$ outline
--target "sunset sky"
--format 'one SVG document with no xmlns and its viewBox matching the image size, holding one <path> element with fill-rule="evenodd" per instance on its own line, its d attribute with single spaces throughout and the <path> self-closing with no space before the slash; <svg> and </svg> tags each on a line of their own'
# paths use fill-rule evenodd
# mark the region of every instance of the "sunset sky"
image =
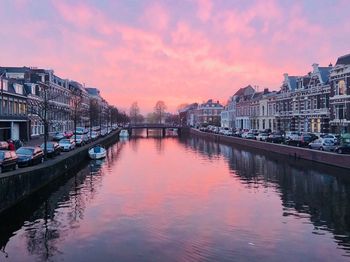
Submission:
<svg viewBox="0 0 350 262">
<path fill-rule="evenodd" d="M 143 113 L 151 111 L 157 100 L 164 100 L 170 111 L 174 111 L 179 104 L 186 102 L 200 102 L 212 98 L 223 103 L 239 88 L 249 84 L 258 85 L 261 90 L 265 87 L 277 90 L 283 79 L 283 73 L 296 74 L 304 74 L 311 70 L 311 65 L 315 62 L 325 66 L 336 61 L 337 57 L 350 52 L 350 30 L 349 1 L 324 0 L 306 1 L 285 0 L 281 1 L 213 0 L 167 0 L 162 1 L 140 0 L 109 1 L 105 0 L 73 1 L 55 0 L 0 0 L 1 5 L 0 14 L 0 66 L 31 66 L 54 69 L 58 76 L 78 81 L 88 86 L 98 87 L 104 96 L 110 103 L 127 110 L 133 101 L 137 101 Z"/>
</svg>

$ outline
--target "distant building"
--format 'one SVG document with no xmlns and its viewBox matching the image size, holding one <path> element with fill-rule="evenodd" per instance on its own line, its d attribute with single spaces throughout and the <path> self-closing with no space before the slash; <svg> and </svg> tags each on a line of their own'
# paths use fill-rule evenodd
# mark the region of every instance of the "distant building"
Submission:
<svg viewBox="0 0 350 262">
<path fill-rule="evenodd" d="M 197 103 L 193 103 L 180 110 L 179 111 L 180 124 L 184 126 L 194 126 L 195 124 L 195 114 L 196 116 L 195 110 L 197 109 L 198 105 Z"/>
<path fill-rule="evenodd" d="M 276 129 L 275 112 L 276 114 L 276 103 L 275 101 L 277 96 L 276 92 L 271 92 L 267 89 L 264 89 L 258 102 L 259 103 L 259 107 L 257 119 L 257 125 L 256 129 L 260 130 L 264 130 L 269 129 L 274 132 Z"/>
<path fill-rule="evenodd" d="M 196 110 L 195 115 L 196 126 L 197 125 L 206 124 L 209 124 L 219 126 L 221 125 L 221 113 L 224 108 L 219 102 L 219 101 L 215 102 L 211 99 L 210 98 L 207 102 L 200 104 Z"/>
<path fill-rule="evenodd" d="M 251 116 L 253 112 L 251 112 L 251 102 L 255 93 L 255 89 L 250 85 L 247 86 L 243 88 L 241 88 L 235 93 L 234 98 L 236 102 L 236 116 L 235 120 L 236 122 L 235 127 L 241 129 L 251 129 L 252 127 Z"/>
</svg>

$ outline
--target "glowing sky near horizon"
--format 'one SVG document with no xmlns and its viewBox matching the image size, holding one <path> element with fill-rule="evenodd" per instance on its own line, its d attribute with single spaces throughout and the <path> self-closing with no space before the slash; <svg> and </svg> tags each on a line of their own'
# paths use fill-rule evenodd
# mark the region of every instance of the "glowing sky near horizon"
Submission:
<svg viewBox="0 0 350 262">
<path fill-rule="evenodd" d="M 0 17 L 0 66 L 31 66 L 54 69 L 58 76 L 78 81 L 88 86 L 98 87 L 107 101 L 121 108 L 128 109 L 133 101 L 137 101 L 143 112 L 150 112 L 157 100 L 164 100 L 170 111 L 174 111 L 180 103 L 201 102 L 210 98 L 224 102 L 238 89 L 249 84 L 265 88 L 278 89 L 283 79 L 283 73 L 287 72 L 292 75 L 301 75 L 311 71 L 311 65 L 315 62 L 325 66 L 336 61 L 337 57 L 349 53 L 350 33 L 348 9 L 349 1 L 324 0 L 294 1 L 288 0 L 280 1 L 266 0 L 262 1 L 232 0 L 165 0 L 161 1 L 141 0 L 110 1 L 104 0 L 73 1 L 59 0 L 1 0 Z"/>
</svg>

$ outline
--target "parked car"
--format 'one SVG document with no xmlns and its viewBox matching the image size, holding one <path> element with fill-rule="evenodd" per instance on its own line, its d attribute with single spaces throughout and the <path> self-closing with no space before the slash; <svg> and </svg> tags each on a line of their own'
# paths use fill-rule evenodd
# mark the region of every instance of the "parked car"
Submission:
<svg viewBox="0 0 350 262">
<path fill-rule="evenodd" d="M 350 154 L 350 144 L 345 144 L 337 146 L 336 147 L 334 150 L 336 153 L 341 154 Z"/>
<path fill-rule="evenodd" d="M 65 131 L 64 134 L 65 138 L 69 139 L 70 138 L 73 136 L 73 132 L 71 131 Z"/>
<path fill-rule="evenodd" d="M 1 150 L 0 151 L 0 173 L 1 173 L 6 170 L 16 170 L 17 168 L 17 159 L 18 159 L 17 155 L 15 151 Z"/>
<path fill-rule="evenodd" d="M 257 137 L 256 135 L 256 140 L 261 141 L 266 141 L 267 137 L 268 139 L 269 134 L 267 133 L 259 133 Z"/>
<path fill-rule="evenodd" d="M 346 134 L 342 134 L 340 138 L 340 145 L 335 148 L 335 152 L 339 153 L 340 154 L 346 154 L 350 153 L 350 134 L 348 133 L 344 133 Z"/>
<path fill-rule="evenodd" d="M 95 131 L 94 130 L 91 134 L 91 140 L 95 140 L 99 138 L 99 132 Z"/>
<path fill-rule="evenodd" d="M 76 127 L 76 134 L 79 134 L 80 135 L 88 133 L 88 129 L 87 129 L 83 127 Z"/>
<path fill-rule="evenodd" d="M 88 133 L 83 136 L 84 144 L 87 144 L 91 142 L 91 140 L 90 133 Z"/>
<path fill-rule="evenodd" d="M 66 137 L 64 133 L 57 132 L 52 136 L 52 140 L 55 141 L 59 141 L 64 138 Z"/>
<path fill-rule="evenodd" d="M 7 150 L 9 146 L 8 142 L 4 141 L 0 141 L 0 150 Z"/>
<path fill-rule="evenodd" d="M 267 143 L 268 142 L 275 143 L 282 143 L 284 142 L 284 138 L 282 134 L 283 133 L 275 132 L 271 134 L 266 138 Z"/>
<path fill-rule="evenodd" d="M 16 152 L 16 153 L 18 157 L 17 163 L 19 167 L 21 167 L 33 165 L 40 163 L 42 163 L 44 160 L 44 155 L 43 150 L 39 147 L 20 147 Z"/>
<path fill-rule="evenodd" d="M 46 143 L 47 149 L 47 156 L 49 157 L 53 157 L 59 155 L 61 153 L 61 149 L 58 143 L 56 142 L 48 142 Z M 44 151 L 44 147 L 45 145 L 44 143 L 40 146 L 43 151 Z"/>
<path fill-rule="evenodd" d="M 315 149 L 323 151 L 335 151 L 333 150 L 337 147 L 336 146 L 333 139 L 327 138 L 319 138 L 309 143 L 308 147 L 311 149 Z"/>
<path fill-rule="evenodd" d="M 102 129 L 101 132 L 101 136 L 103 137 L 107 135 L 108 134 L 107 129 Z"/>
<path fill-rule="evenodd" d="M 245 136 L 246 139 L 251 139 L 255 140 L 256 138 L 255 134 L 250 132 L 246 134 L 248 135 Z"/>
<path fill-rule="evenodd" d="M 73 139 L 63 139 L 59 141 L 59 145 L 62 151 L 70 151 L 74 149 L 76 145 Z"/>
<path fill-rule="evenodd" d="M 243 132 L 241 134 L 242 139 L 243 138 L 247 138 L 247 136 L 249 132 L 247 131 Z"/>
<path fill-rule="evenodd" d="M 323 138 L 328 138 L 333 140 L 336 145 L 339 141 L 339 136 L 331 134 L 326 134 L 321 137 Z"/>
<path fill-rule="evenodd" d="M 81 146 L 85 145 L 85 138 L 84 140 L 85 135 L 76 135 L 75 137 L 75 135 L 71 138 L 75 141 L 76 145 L 77 146 Z"/>
<path fill-rule="evenodd" d="M 319 138 L 315 135 L 311 133 L 305 133 L 300 136 L 300 139 L 294 140 L 290 139 L 286 141 L 287 146 L 288 145 L 302 147 L 307 147 L 309 144 L 310 143 Z"/>
<path fill-rule="evenodd" d="M 300 140 L 301 135 L 302 134 L 296 131 L 287 131 L 285 134 L 285 139 L 288 140 L 296 140 L 294 141 Z"/>
</svg>

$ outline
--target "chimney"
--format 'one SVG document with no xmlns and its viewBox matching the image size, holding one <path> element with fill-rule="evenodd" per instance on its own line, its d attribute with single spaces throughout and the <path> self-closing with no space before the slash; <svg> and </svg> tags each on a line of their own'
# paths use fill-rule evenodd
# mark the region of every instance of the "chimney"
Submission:
<svg viewBox="0 0 350 262">
<path fill-rule="evenodd" d="M 313 69 L 314 72 L 318 71 L 319 64 L 315 63 L 312 65 Z"/>
<path fill-rule="evenodd" d="M 288 81 L 288 73 L 284 73 L 283 77 L 284 75 L 284 81 Z"/>
<path fill-rule="evenodd" d="M 270 93 L 269 92 L 268 88 L 264 88 L 264 94 Z"/>
</svg>

